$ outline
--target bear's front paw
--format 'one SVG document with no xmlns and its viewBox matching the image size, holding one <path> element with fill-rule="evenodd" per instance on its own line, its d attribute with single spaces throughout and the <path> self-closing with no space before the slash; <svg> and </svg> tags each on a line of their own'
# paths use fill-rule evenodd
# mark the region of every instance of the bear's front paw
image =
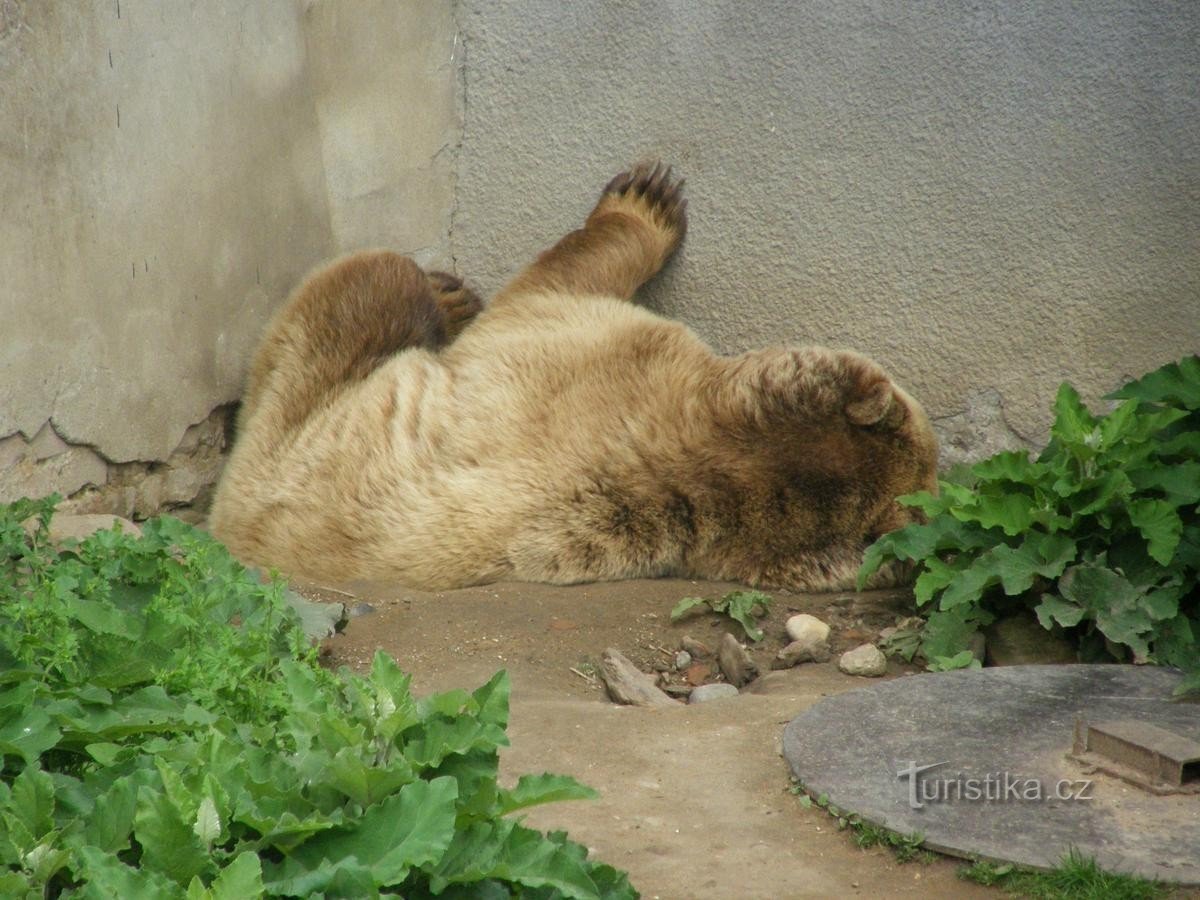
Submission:
<svg viewBox="0 0 1200 900">
<path fill-rule="evenodd" d="M 673 180 L 671 167 L 658 162 L 639 164 L 633 168 L 614 177 L 606 186 L 593 215 L 611 211 L 627 212 L 649 220 L 658 228 L 672 232 L 676 241 L 682 238 L 687 229 L 686 202 L 682 195 L 685 179 Z"/>
<path fill-rule="evenodd" d="M 453 339 L 470 323 L 483 308 L 482 301 L 476 293 L 464 284 L 461 278 L 445 272 L 431 271 L 427 275 L 436 303 L 444 317 L 448 338 Z"/>
</svg>

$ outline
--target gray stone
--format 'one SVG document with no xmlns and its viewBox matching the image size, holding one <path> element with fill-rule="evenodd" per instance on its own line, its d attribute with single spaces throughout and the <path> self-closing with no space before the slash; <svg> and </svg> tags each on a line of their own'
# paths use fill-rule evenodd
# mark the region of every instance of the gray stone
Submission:
<svg viewBox="0 0 1200 900">
<path fill-rule="evenodd" d="M 886 658 L 880 650 L 872 644 L 863 644 L 842 654 L 838 662 L 839 669 L 846 674 L 860 676 L 877 677 L 887 673 L 887 663 Z"/>
<path fill-rule="evenodd" d="M 618 704 L 655 707 L 677 707 L 678 703 L 656 686 L 654 679 L 639 670 L 631 661 L 615 648 L 608 648 L 603 651 L 599 672 L 611 699 Z"/>
<path fill-rule="evenodd" d="M 711 658 L 712 652 L 709 646 L 689 635 L 685 635 L 680 642 L 681 648 L 691 654 L 694 659 L 698 660 Z"/>
<path fill-rule="evenodd" d="M 828 639 L 811 636 L 809 639 L 794 640 L 777 653 L 771 663 L 772 669 L 782 669 L 789 668 L 804 662 L 826 662 L 831 655 Z"/>
<path fill-rule="evenodd" d="M 921 832 L 930 850 L 1042 868 L 1055 866 L 1072 846 L 1107 870 L 1190 884 L 1200 883 L 1200 850 L 1196 838 L 1197 796 L 1157 796 L 1110 777 L 1091 773 L 1065 755 L 1072 749 L 1075 721 L 1137 720 L 1200 741 L 1200 717 L 1196 703 L 1174 702 L 1171 694 L 1183 678 L 1179 672 L 1151 666 L 1111 665 L 1011 666 L 924 674 L 878 682 L 822 700 L 791 721 L 783 735 L 784 755 L 794 775 L 814 797 L 823 794 L 845 814 L 901 834 Z M 1042 801 L 1004 797 L 943 793 L 941 799 L 912 806 L 913 775 L 901 774 L 924 765 L 934 767 L 918 777 L 925 783 L 977 779 L 975 787 L 986 788 L 986 778 L 1037 782 L 1044 792 Z M 1061 781 L 1073 790 L 1090 780 L 1089 799 L 1065 800 L 1055 794 Z"/>
<path fill-rule="evenodd" d="M 993 666 L 1005 666 L 1035 664 L 1065 664 L 1077 662 L 1078 656 L 1072 644 L 1066 639 L 1043 628 L 1033 613 L 1015 615 L 996 621 L 985 629 L 987 663 Z"/>
<path fill-rule="evenodd" d="M 718 664 L 727 681 L 732 685 L 739 688 L 753 679 L 758 673 L 757 667 L 747 651 L 732 634 L 727 633 L 722 636 L 718 649 Z"/>
<path fill-rule="evenodd" d="M 693 660 L 692 655 L 686 651 L 682 650 L 675 654 L 674 661 L 674 668 L 678 671 L 686 670 L 691 664 Z"/>
<path fill-rule="evenodd" d="M 785 628 L 790 641 L 795 642 L 803 641 L 810 643 L 817 641 L 827 641 L 830 631 L 830 626 L 818 618 L 808 614 L 797 614 L 790 617 L 785 624 Z"/>
<path fill-rule="evenodd" d="M 66 515 L 56 512 L 49 523 L 48 536 L 53 545 L 69 540 L 82 541 L 97 531 L 110 529 L 119 524 L 124 533 L 140 536 L 142 531 L 134 522 L 118 516 L 105 514 L 85 515 Z M 30 520 L 23 524 L 27 532 L 35 528 L 35 520 Z"/>
<path fill-rule="evenodd" d="M 736 697 L 739 693 L 737 687 L 728 683 L 714 683 L 698 686 L 692 690 L 688 699 L 688 704 L 695 704 L 730 697 Z"/>
</svg>

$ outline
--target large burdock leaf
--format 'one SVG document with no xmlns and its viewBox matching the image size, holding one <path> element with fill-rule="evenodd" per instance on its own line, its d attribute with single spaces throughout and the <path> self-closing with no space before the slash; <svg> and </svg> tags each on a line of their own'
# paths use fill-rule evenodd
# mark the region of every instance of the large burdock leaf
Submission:
<svg viewBox="0 0 1200 900">
<path fill-rule="evenodd" d="M 1171 504 L 1162 500 L 1137 500 L 1129 504 L 1129 519 L 1147 541 L 1149 555 L 1163 566 L 1170 565 L 1182 536 L 1183 526 L 1181 518 Z"/>
<path fill-rule="evenodd" d="M 384 801 L 367 809 L 353 826 L 334 829 L 315 836 L 294 850 L 286 861 L 268 877 L 268 890 L 289 893 L 302 884 L 306 892 L 322 891 L 332 882 L 340 862 L 354 859 L 355 867 L 368 870 L 378 887 L 400 884 L 412 868 L 436 862 L 449 846 L 455 832 L 457 783 L 452 777 L 441 777 L 428 781 L 415 781 Z M 317 874 L 323 870 L 329 879 L 325 884 Z"/>
</svg>

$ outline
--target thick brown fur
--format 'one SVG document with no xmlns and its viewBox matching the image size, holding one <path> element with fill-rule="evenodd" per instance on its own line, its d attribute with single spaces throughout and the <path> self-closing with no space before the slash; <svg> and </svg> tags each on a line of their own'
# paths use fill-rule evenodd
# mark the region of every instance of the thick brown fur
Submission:
<svg viewBox="0 0 1200 900">
<path fill-rule="evenodd" d="M 391 578 L 423 588 L 447 588 L 507 579 L 562 583 L 668 574 L 805 590 L 851 588 L 866 544 L 914 515 L 894 502 L 897 494 L 936 487 L 936 442 L 921 407 L 864 356 L 816 347 L 767 349 L 732 357 L 717 356 L 688 329 L 626 302 L 668 259 L 686 231 L 685 202 L 668 168 L 639 166 L 611 181 L 588 220 L 524 270 L 486 306 L 454 276 L 424 272 L 409 259 L 383 251 L 348 256 L 310 275 L 271 322 L 254 362 L 235 447 L 213 505 L 211 528 L 241 559 L 320 579 Z M 885 569 L 873 583 L 890 583 L 901 573 Z"/>
</svg>

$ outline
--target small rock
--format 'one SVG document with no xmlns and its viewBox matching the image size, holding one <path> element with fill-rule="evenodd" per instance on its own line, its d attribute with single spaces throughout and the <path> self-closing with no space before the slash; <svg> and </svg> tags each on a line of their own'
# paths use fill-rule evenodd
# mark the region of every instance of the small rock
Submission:
<svg viewBox="0 0 1200 900">
<path fill-rule="evenodd" d="M 1073 663 L 1077 662 L 1077 653 L 1069 641 L 1043 628 L 1033 614 L 1019 614 L 996 621 L 985 630 L 987 662 L 994 666 Z"/>
<path fill-rule="evenodd" d="M 701 662 L 699 663 L 694 663 L 685 671 L 684 676 L 685 680 L 692 686 L 697 686 L 706 683 L 712 674 L 711 667 L 705 663 Z"/>
<path fill-rule="evenodd" d="M 727 633 L 722 636 L 718 649 L 718 664 L 726 679 L 732 685 L 739 688 L 753 679 L 758 673 L 757 667 L 747 651 L 732 634 Z"/>
<path fill-rule="evenodd" d="M 707 645 L 700 641 L 689 636 L 684 636 L 680 643 L 681 648 L 690 654 L 694 659 L 709 659 L 712 655 L 712 651 Z"/>
<path fill-rule="evenodd" d="M 674 668 L 678 671 L 686 670 L 692 663 L 692 656 L 689 652 L 681 650 L 677 652 L 674 658 Z"/>
<path fill-rule="evenodd" d="M 638 670 L 630 660 L 614 648 L 608 648 L 603 651 L 599 672 L 611 699 L 620 704 L 652 707 L 677 706 L 678 703 L 657 687 L 651 677 Z"/>
<path fill-rule="evenodd" d="M 738 690 L 733 684 L 725 683 L 714 683 L 699 686 L 693 689 L 688 699 L 689 705 L 718 699 L 726 697 L 735 697 L 739 694 Z"/>
<path fill-rule="evenodd" d="M 364 601 L 360 601 L 349 608 L 348 615 L 351 618 L 358 618 L 375 612 L 375 607 L 369 603 Z"/>
<path fill-rule="evenodd" d="M 794 640 L 776 654 L 771 664 L 771 669 L 782 669 L 789 668 L 804 662 L 826 662 L 831 655 L 827 637 L 816 638 L 811 636 L 809 639 Z"/>
<path fill-rule="evenodd" d="M 866 643 L 842 654 L 838 662 L 839 669 L 846 674 L 870 677 L 876 677 L 885 674 L 887 669 L 886 658 L 882 652 L 872 644 Z"/>
<path fill-rule="evenodd" d="M 885 643 L 896 634 L 899 630 L 898 626 L 892 625 L 884 628 L 880 631 L 876 640 L 877 645 Z"/>
<path fill-rule="evenodd" d="M 786 631 L 791 642 L 821 640 L 829 640 L 830 626 L 814 616 L 806 614 L 798 614 L 790 617 L 785 624 Z"/>
<path fill-rule="evenodd" d="M 694 689 L 691 685 L 685 684 L 668 683 L 661 685 L 661 689 L 670 696 L 686 699 L 691 694 Z"/>
<path fill-rule="evenodd" d="M 83 514 L 75 515 L 56 513 L 51 519 L 48 529 L 48 535 L 51 543 L 57 545 L 66 540 L 82 541 L 97 531 L 111 529 L 115 524 L 120 523 L 122 532 L 139 538 L 142 533 L 140 527 L 130 520 L 119 516 L 108 514 Z M 30 518 L 23 523 L 26 532 L 32 534 L 37 528 L 37 518 Z"/>
</svg>

